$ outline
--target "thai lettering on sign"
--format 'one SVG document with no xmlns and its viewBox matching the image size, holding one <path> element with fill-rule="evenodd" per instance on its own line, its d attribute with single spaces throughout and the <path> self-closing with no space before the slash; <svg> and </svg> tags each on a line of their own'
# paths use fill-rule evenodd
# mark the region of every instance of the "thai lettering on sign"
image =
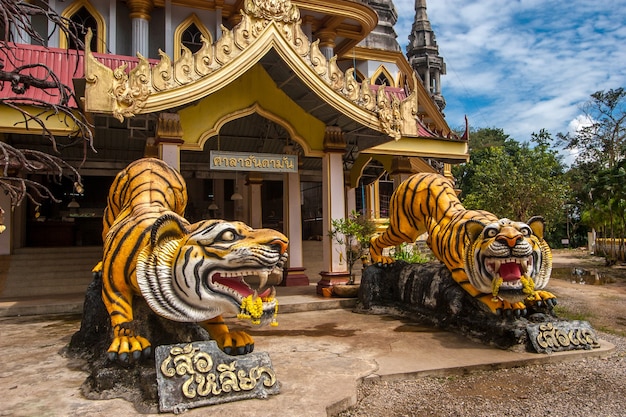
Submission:
<svg viewBox="0 0 626 417">
<path fill-rule="evenodd" d="M 210 170 L 248 171 L 277 172 L 292 173 L 296 173 L 298 169 L 297 155 L 293 155 L 249 153 L 218 151 L 210 151 Z"/>
</svg>

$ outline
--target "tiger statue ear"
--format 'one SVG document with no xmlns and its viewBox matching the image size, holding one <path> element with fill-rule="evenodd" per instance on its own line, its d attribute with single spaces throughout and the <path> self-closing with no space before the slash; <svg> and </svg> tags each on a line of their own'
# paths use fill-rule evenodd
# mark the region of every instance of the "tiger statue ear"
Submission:
<svg viewBox="0 0 626 417">
<path fill-rule="evenodd" d="M 486 225 L 481 222 L 477 220 L 470 219 L 466 221 L 464 226 L 465 228 L 466 234 L 469 238 L 471 242 L 475 241 L 482 232 Z"/>
<path fill-rule="evenodd" d="M 180 239 L 184 236 L 189 233 L 182 219 L 178 216 L 170 213 L 171 214 L 166 214 L 158 218 L 153 224 L 152 229 L 150 243 L 153 248 L 173 239 Z"/>
<path fill-rule="evenodd" d="M 545 222 L 543 217 L 539 216 L 535 216 L 531 218 L 530 218 L 527 223 L 528 225 L 536 236 L 540 239 L 544 239 L 545 226 Z"/>
</svg>

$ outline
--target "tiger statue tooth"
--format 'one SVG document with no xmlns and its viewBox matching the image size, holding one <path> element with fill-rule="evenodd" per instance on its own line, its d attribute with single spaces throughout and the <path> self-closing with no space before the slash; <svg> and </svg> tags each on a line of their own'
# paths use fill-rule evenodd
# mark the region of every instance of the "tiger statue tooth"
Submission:
<svg viewBox="0 0 626 417">
<path fill-rule="evenodd" d="M 281 233 L 270 229 L 254 229 L 243 223 L 212 219 L 190 224 L 183 216 L 187 200 L 186 184 L 180 174 L 159 159 L 147 158 L 133 162 L 117 175 L 110 189 L 103 220 L 104 251 L 102 260 L 93 271 L 102 274 L 102 299 L 110 317 L 114 337 L 107 352 L 110 359 L 128 363 L 151 355 L 151 342 L 141 335 L 133 324 L 133 296 L 142 296 L 155 313 L 172 321 L 197 323 L 207 330 L 211 337 L 225 353 L 233 355 L 251 353 L 254 348 L 254 339 L 244 331 L 230 331 L 224 321 L 222 314 L 243 315 L 256 324 L 274 322 L 278 306 L 274 288 L 264 290 L 270 295 L 256 298 L 252 304 L 247 302 L 255 292 L 243 278 L 249 275 L 259 275 L 264 286 L 276 271 L 281 271 L 287 260 L 288 239 Z M 272 278 L 273 283 L 281 282 Z"/>
<path fill-rule="evenodd" d="M 264 288 L 268 281 L 269 273 L 268 271 L 262 271 L 258 274 L 259 280 L 259 288 Z"/>
<path fill-rule="evenodd" d="M 436 258 L 445 264 L 455 281 L 469 294 L 480 301 L 493 313 L 519 316 L 527 314 L 526 305 L 546 305 L 550 310 L 556 303 L 556 298 L 552 293 L 543 290 L 549 281 L 552 267 L 552 253 L 544 238 L 544 221 L 540 216 L 533 217 L 525 223 L 498 217 L 485 210 L 466 210 L 458 198 L 451 182 L 439 174 L 421 173 L 412 176 L 398 186 L 391 198 L 389 212 L 390 224 L 382 234 L 371 239 L 370 247 L 371 263 L 385 265 L 392 263 L 393 259 L 382 255 L 384 248 L 414 241 L 423 233 L 428 233 L 427 243 Z"/>
</svg>

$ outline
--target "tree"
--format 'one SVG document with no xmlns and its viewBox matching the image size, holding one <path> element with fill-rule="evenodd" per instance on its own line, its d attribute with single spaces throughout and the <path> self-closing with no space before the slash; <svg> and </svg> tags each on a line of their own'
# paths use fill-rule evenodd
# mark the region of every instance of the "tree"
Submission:
<svg viewBox="0 0 626 417">
<path fill-rule="evenodd" d="M 564 224 L 565 216 L 563 208 L 568 198 L 569 190 L 564 173 L 564 166 L 556 150 L 550 147 L 551 137 L 545 130 L 533 135 L 532 140 L 535 144 L 532 148 L 529 143 L 520 143 L 510 138 L 498 129 L 486 129 L 484 131 L 490 138 L 489 143 L 500 143 L 496 146 L 475 147 L 470 154 L 470 161 L 455 172 L 461 192 L 460 198 L 467 209 L 481 209 L 491 211 L 499 217 L 505 217 L 515 220 L 526 221 L 533 216 L 540 215 L 546 220 L 548 235 L 547 240 L 553 245 L 557 244 L 560 237 L 555 235 L 558 225 Z M 480 129 L 474 133 L 476 143 L 486 143 L 482 137 L 483 130 Z"/>
<path fill-rule="evenodd" d="M 18 46 L 14 43 L 22 37 L 30 38 L 33 44 L 47 45 L 47 39 L 33 28 L 31 18 L 38 15 L 43 16 L 76 45 L 82 47 L 84 42 L 77 36 L 84 31 L 79 25 L 47 8 L 46 3 L 37 1 L 0 0 L 0 110 L 11 109 L 21 115 L 22 122 L 18 124 L 27 130 L 37 130 L 42 132 L 42 139 L 50 141 L 56 153 L 60 147 L 83 145 L 86 153 L 87 146 L 93 150 L 93 138 L 92 127 L 85 114 L 72 103 L 79 103 L 72 88 L 62 83 L 57 75 L 44 64 L 21 61 L 16 53 Z M 26 175 L 38 172 L 52 174 L 59 178 L 64 175 L 72 178 L 77 192 L 82 192 L 82 180 L 78 171 L 59 156 L 32 150 L 15 148 L 1 140 L 0 145 L 0 168 L 2 172 L 0 179 L 0 186 L 10 197 L 12 206 L 19 205 L 26 196 L 38 206 L 42 199 L 50 198 L 54 201 L 59 202 L 46 186 L 27 179 Z M 51 117 L 56 117 L 64 121 L 66 125 L 74 127 L 74 133 L 67 137 L 57 137 L 46 127 L 46 120 Z M 46 92 L 47 100 L 38 99 L 29 93 L 33 88 Z M 68 54 L 79 52 L 75 50 L 68 50 Z"/>
<path fill-rule="evenodd" d="M 346 261 L 348 265 L 349 275 L 350 276 L 348 284 L 354 284 L 353 267 L 358 260 L 367 255 L 370 239 L 376 230 L 376 224 L 370 219 L 353 210 L 347 218 L 335 219 L 331 220 L 332 229 L 329 232 L 329 236 L 341 245 L 344 245 Z"/>
<path fill-rule="evenodd" d="M 610 264 L 619 259 L 626 259 L 626 246 L 623 238 L 626 234 L 626 159 L 622 159 L 614 166 L 610 168 L 596 168 L 585 173 L 586 182 L 583 188 L 584 193 L 578 195 L 580 204 L 583 209 L 581 218 L 581 222 L 600 232 L 601 236 L 612 240 L 618 237 L 617 244 L 609 244 L 598 252 L 603 252 Z"/>
<path fill-rule="evenodd" d="M 574 203 L 580 212 L 580 219 L 582 223 L 601 232 L 602 236 L 611 239 L 624 236 L 626 232 L 625 216 L 626 212 L 626 91 L 622 88 L 594 92 L 582 108 L 590 125 L 583 127 L 574 134 L 556 135 L 567 148 L 577 150 L 577 156 L 569 173 Z M 626 250 L 623 240 L 619 240 L 619 245 L 609 245 L 606 255 L 612 262 L 617 258 L 624 259 Z"/>
<path fill-rule="evenodd" d="M 565 142 L 568 149 L 573 149 L 578 151 L 577 163 L 584 163 L 594 162 L 611 169 L 626 156 L 626 92 L 623 87 L 606 91 L 598 91 L 592 94 L 590 100 L 583 105 L 582 109 L 589 124 L 583 127 L 574 134 L 558 135 L 561 140 Z"/>
</svg>

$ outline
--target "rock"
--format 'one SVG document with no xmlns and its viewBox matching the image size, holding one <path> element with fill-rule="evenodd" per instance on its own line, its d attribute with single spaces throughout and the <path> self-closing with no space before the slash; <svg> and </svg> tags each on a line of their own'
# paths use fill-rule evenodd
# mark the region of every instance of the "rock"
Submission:
<svg viewBox="0 0 626 417">
<path fill-rule="evenodd" d="M 145 413 L 158 413 L 158 400 L 154 352 L 152 357 L 124 366 L 116 362 L 108 361 L 107 350 L 111 342 L 112 334 L 109 316 L 101 298 L 102 281 L 97 275 L 87 289 L 80 329 L 72 337 L 64 352 L 67 357 L 85 361 L 86 371 L 90 374 L 81 387 L 83 394 L 90 399 L 105 399 L 122 398 L 133 403 L 138 412 Z M 208 332 L 196 324 L 172 322 L 155 314 L 142 298 L 136 297 L 134 301 L 134 324 L 142 335 L 152 343 L 153 349 L 157 346 L 208 340 L 210 339 Z"/>
<path fill-rule="evenodd" d="M 548 307 L 529 307 L 527 317 L 504 317 L 495 315 L 461 288 L 452 278 L 448 269 L 441 263 L 436 261 L 422 264 L 409 264 L 399 260 L 394 264 L 384 267 L 373 265 L 364 270 L 361 279 L 361 287 L 356 311 L 361 313 L 398 315 L 428 325 L 462 334 L 473 340 L 504 349 L 533 351 L 527 331 L 527 326 L 530 322 L 528 317 L 532 318 L 533 322 L 559 320 Z"/>
</svg>

